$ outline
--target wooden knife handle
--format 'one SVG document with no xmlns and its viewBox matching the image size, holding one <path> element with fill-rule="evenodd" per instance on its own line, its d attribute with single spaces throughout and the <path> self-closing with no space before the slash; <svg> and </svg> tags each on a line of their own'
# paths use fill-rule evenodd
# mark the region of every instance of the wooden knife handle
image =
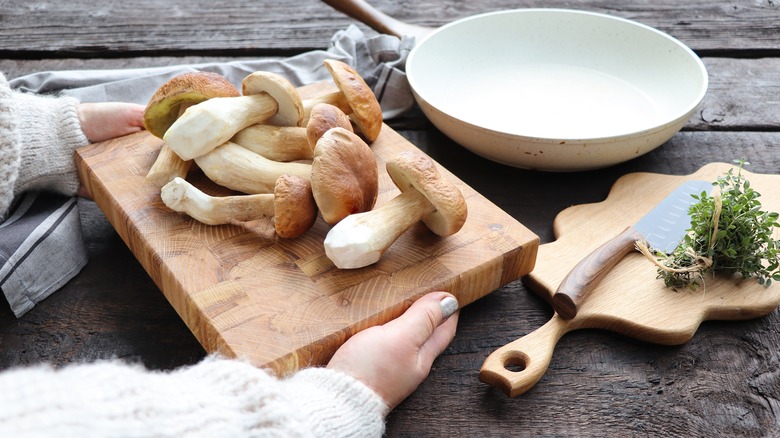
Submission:
<svg viewBox="0 0 780 438">
<path fill-rule="evenodd" d="M 621 259 L 635 248 L 636 241 L 644 238 L 630 225 L 620 234 L 603 244 L 580 261 L 566 276 L 553 296 L 551 303 L 556 312 L 564 318 L 571 319 L 576 316 L 580 306 L 588 294 L 601 280 Z"/>
</svg>

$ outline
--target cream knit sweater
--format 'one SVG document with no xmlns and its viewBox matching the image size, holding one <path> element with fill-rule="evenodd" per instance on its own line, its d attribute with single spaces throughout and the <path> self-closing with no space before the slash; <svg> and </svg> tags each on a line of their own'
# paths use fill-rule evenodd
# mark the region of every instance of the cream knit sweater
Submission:
<svg viewBox="0 0 780 438">
<path fill-rule="evenodd" d="M 0 220 L 4 217 L 14 196 L 29 190 L 49 190 L 68 195 L 74 195 L 79 187 L 73 154 L 75 149 L 87 145 L 88 140 L 80 128 L 77 112 L 77 100 L 69 97 L 55 98 L 14 92 L 10 89 L 5 76 L 0 73 Z"/>
<path fill-rule="evenodd" d="M 44 366 L 0 372 L 0 436 L 41 437 L 247 437 L 378 437 L 383 434 L 386 407 L 378 396 L 366 386 L 343 374 L 323 368 L 310 368 L 297 372 L 287 379 L 277 380 L 262 370 L 241 361 L 210 357 L 199 364 L 169 372 L 152 372 L 117 362 L 103 362 L 87 365 L 74 365 L 56 371 Z"/>
<path fill-rule="evenodd" d="M 323 368 L 304 369 L 285 379 L 277 379 L 264 371 L 239 360 L 210 357 L 198 364 L 169 372 L 154 372 L 117 361 L 72 365 L 56 370 L 47 366 L 12 369 L 0 373 L 0 436 L 49 437 L 202 437 L 369 437 L 382 435 L 387 407 L 379 396 L 365 385 L 347 375 Z M 50 190 L 69 195 L 75 194 L 79 186 L 73 155 L 73 150 L 88 143 L 78 121 L 76 99 L 47 97 L 18 93 L 10 90 L 5 77 L 0 73 L 0 223 L 14 196 L 27 190 Z"/>
</svg>

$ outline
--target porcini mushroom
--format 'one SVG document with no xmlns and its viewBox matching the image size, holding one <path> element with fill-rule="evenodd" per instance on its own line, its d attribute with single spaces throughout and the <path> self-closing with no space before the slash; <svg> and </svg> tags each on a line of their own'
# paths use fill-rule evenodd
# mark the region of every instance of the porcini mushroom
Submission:
<svg viewBox="0 0 780 438">
<path fill-rule="evenodd" d="M 311 111 L 311 115 L 306 127 L 289 127 L 261 124 L 252 125 L 238 132 L 231 141 L 274 161 L 312 160 L 313 156 L 313 151 L 319 138 L 329 129 L 335 127 L 341 127 L 352 131 L 352 127 L 349 117 L 337 107 L 324 103 L 319 103 Z"/>
<path fill-rule="evenodd" d="M 337 107 L 350 117 L 366 140 L 371 143 L 376 139 L 381 131 L 383 120 L 382 110 L 375 94 L 360 75 L 349 65 L 340 61 L 329 59 L 324 61 L 324 64 L 329 71 L 339 91 L 337 91 L 303 101 L 304 109 L 304 123 L 309 119 L 310 112 L 317 103 L 329 103 Z"/>
<path fill-rule="evenodd" d="M 330 230 L 324 241 L 325 254 L 338 268 L 345 269 L 360 268 L 377 262 L 391 245 L 414 224 L 421 220 L 437 235 L 444 237 L 454 234 L 462 228 L 467 216 L 467 206 L 463 196 L 459 189 L 441 175 L 433 161 L 421 152 L 413 151 L 406 151 L 400 153 L 387 163 L 387 171 L 393 181 L 401 190 L 401 194 L 386 203 L 367 212 L 351 215 L 343 219 Z"/>
<path fill-rule="evenodd" d="M 277 180 L 272 194 L 236 195 L 216 197 L 205 193 L 185 180 L 177 177 L 162 188 L 161 197 L 166 206 L 177 212 L 184 213 L 201 222 L 210 225 L 226 224 L 235 221 L 249 221 L 272 217 L 276 233 L 282 238 L 293 238 L 301 235 L 311 228 L 317 217 L 317 209 L 312 195 L 309 181 L 292 175 L 282 175 Z"/>
<path fill-rule="evenodd" d="M 158 88 L 148 102 L 143 115 L 143 122 L 145 129 L 155 136 L 162 139 L 166 131 L 187 108 L 193 105 L 215 97 L 236 97 L 241 94 L 232 83 L 222 76 L 216 73 L 206 72 L 188 72 L 173 77 Z M 167 143 L 163 143 L 157 157 L 147 174 L 147 179 L 160 188 L 176 176 L 185 177 L 191 167 L 192 162 L 183 160 L 171 150 Z"/>
<path fill-rule="evenodd" d="M 278 178 L 284 174 L 291 174 L 309 180 L 311 171 L 311 165 L 307 163 L 289 162 L 279 162 L 268 159 L 237 144 L 228 141 L 209 152 L 194 159 L 195 162 L 207 177 L 217 184 L 230 189 L 249 194 L 271 193 Z"/>
<path fill-rule="evenodd" d="M 303 106 L 301 98 L 294 86 L 280 75 L 262 71 L 250 74 L 242 82 L 242 96 L 210 99 L 189 108 L 170 127 L 163 137 L 171 148 L 184 160 L 193 159 L 206 153 L 227 141 L 239 131 L 253 124 L 260 123 L 276 124 L 282 126 L 300 126 L 303 119 Z"/>
<path fill-rule="evenodd" d="M 351 131 L 337 127 L 329 130 L 319 139 L 315 148 L 312 164 L 311 179 L 313 194 L 324 220 L 330 224 L 334 224 L 351 214 L 364 212 L 372 209 L 375 204 L 378 192 L 378 169 L 376 158 L 372 150 L 361 138 Z"/>
</svg>

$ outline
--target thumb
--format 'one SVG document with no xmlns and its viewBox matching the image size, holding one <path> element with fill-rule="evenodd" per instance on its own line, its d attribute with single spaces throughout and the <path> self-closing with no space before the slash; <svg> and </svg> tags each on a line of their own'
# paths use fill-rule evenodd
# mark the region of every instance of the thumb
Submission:
<svg viewBox="0 0 780 438">
<path fill-rule="evenodd" d="M 411 340 L 420 350 L 422 360 L 426 363 L 432 363 L 435 358 L 444 351 L 454 337 L 457 324 L 458 301 L 454 296 L 446 292 L 432 292 L 415 301 L 406 312 L 397 318 L 385 324 L 386 327 L 391 328 Z"/>
</svg>

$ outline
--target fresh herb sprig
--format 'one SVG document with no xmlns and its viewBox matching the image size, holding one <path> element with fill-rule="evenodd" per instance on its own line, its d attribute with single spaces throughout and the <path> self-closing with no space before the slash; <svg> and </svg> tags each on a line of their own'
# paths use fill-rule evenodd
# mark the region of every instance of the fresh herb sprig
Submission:
<svg viewBox="0 0 780 438">
<path fill-rule="evenodd" d="M 684 240 L 671 255 L 657 254 L 658 278 L 662 278 L 666 286 L 672 288 L 695 287 L 703 280 L 705 273 L 731 275 L 738 274 L 745 278 L 755 277 L 759 283 L 768 287 L 773 281 L 780 281 L 780 240 L 773 239 L 773 230 L 779 226 L 777 212 L 766 212 L 761 209 L 760 194 L 751 187 L 750 183 L 742 174 L 742 168 L 747 162 L 739 160 L 737 171 L 730 169 L 713 184 L 717 188 L 712 195 L 703 192 L 693 197 L 697 200 L 690 208 L 691 226 Z"/>
</svg>

